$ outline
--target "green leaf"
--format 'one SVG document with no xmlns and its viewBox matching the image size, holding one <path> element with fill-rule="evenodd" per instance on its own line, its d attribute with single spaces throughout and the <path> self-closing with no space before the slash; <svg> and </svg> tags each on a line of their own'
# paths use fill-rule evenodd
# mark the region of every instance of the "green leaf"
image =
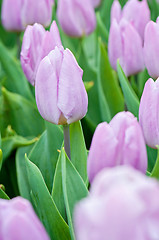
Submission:
<svg viewBox="0 0 159 240">
<path fill-rule="evenodd" d="M 66 215 L 66 211 L 65 206 L 63 193 L 62 180 L 62 174 L 61 157 L 61 152 L 59 155 L 58 161 L 56 167 L 54 178 L 53 185 L 52 194 L 53 200 L 54 200 L 57 207 L 60 213 L 65 220 L 67 219 Z"/>
<path fill-rule="evenodd" d="M 119 79 L 124 96 L 127 107 L 130 112 L 132 112 L 138 119 L 139 104 L 139 100 L 136 94 L 131 86 L 122 69 L 119 63 L 119 61 L 117 61 L 117 70 L 119 78 Z"/>
<path fill-rule="evenodd" d="M 70 238 L 69 229 L 66 223 L 61 216 L 49 192 L 47 188 L 41 173 L 37 166 L 33 163 L 26 157 L 26 164 L 28 179 L 30 187 L 31 193 L 31 198 L 34 205 L 36 211 L 39 217 L 43 223 L 51 238 L 51 239 L 56 240 L 69 240 Z"/>
<path fill-rule="evenodd" d="M 57 125 L 52 124 L 46 122 L 47 130 L 42 135 L 38 141 L 34 146 L 32 150 L 29 155 L 29 159 L 39 168 L 43 176 L 47 186 L 50 192 L 52 191 L 52 187 L 54 174 L 59 154 L 58 149 L 61 149 L 62 144 L 63 140 L 63 133 L 61 128 Z"/>
<path fill-rule="evenodd" d="M 98 11 L 96 14 L 97 24 L 96 31 L 98 36 L 100 36 L 104 42 L 105 41 L 107 44 L 108 42 L 108 38 L 109 34 L 107 29 L 106 29 L 105 25 L 102 20 L 101 17 L 100 13 Z"/>
<path fill-rule="evenodd" d="M 2 139 L 2 144 L 3 160 L 4 160 L 10 155 L 12 151 L 19 147 L 26 146 L 30 145 L 36 142 L 39 139 L 35 138 L 30 140 L 21 136 L 17 135 L 13 135 L 15 136 L 11 136 L 3 138 Z"/>
<path fill-rule="evenodd" d="M 107 112 L 106 110 L 106 106 L 101 109 L 101 112 L 105 112 L 105 115 L 107 114 L 107 117 L 105 116 L 105 119 L 108 123 L 111 119 L 116 113 L 124 110 L 124 100 L 119 84 L 111 67 L 106 49 L 104 45 L 101 40 L 100 38 L 98 41 L 99 45 L 98 64 L 98 75 L 99 95 L 99 100 L 102 101 L 101 97 L 103 94 L 103 97 L 108 106 Z"/>
<path fill-rule="evenodd" d="M 147 146 L 147 150 L 148 160 L 148 171 L 151 172 L 155 164 L 155 163 L 157 156 L 157 150 L 155 149 L 150 148 L 152 147 Z"/>
<path fill-rule="evenodd" d="M 64 151 L 64 147 L 61 152 L 62 172 L 62 182 L 63 188 L 64 198 L 66 209 L 69 226 L 70 229 L 71 239 L 74 240 L 75 238 L 74 232 L 72 219 L 73 215 L 74 208 L 76 203 L 83 198 L 87 196 L 88 192 L 86 187 L 82 179 L 76 170 L 71 162 L 67 157 Z"/>
<path fill-rule="evenodd" d="M 2 65 L 8 77 L 7 87 L 10 91 L 18 93 L 27 98 L 31 100 L 33 100 L 33 96 L 29 87 L 29 84 L 25 77 L 19 62 L 12 56 L 9 50 L 5 47 L 1 41 L 0 42 L 0 62 Z"/>
<path fill-rule="evenodd" d="M 7 194 L 1 189 L 1 186 L 0 189 L 0 197 L 1 199 L 5 199 L 9 200 L 9 198 Z"/>
<path fill-rule="evenodd" d="M 83 134 L 82 127 L 80 121 L 77 121 L 77 122 L 70 124 L 70 140 L 71 156 L 71 160 L 73 164 L 83 179 L 85 183 L 86 181 L 87 183 L 87 151 Z"/>
<path fill-rule="evenodd" d="M 159 181 L 159 146 L 157 146 L 158 152 L 156 161 L 153 169 L 150 176 L 158 179 Z"/>
<path fill-rule="evenodd" d="M 97 82 L 97 76 L 96 71 L 90 64 L 91 61 L 90 50 L 88 54 L 87 51 L 87 46 L 89 46 L 89 49 L 91 48 L 93 42 L 89 41 L 93 39 L 89 38 L 86 42 L 83 40 L 81 48 L 81 52 L 80 57 L 78 60 L 78 62 L 80 66 L 83 70 L 83 78 L 84 82 L 88 82 L 93 81 L 94 83 L 93 87 L 88 91 L 88 100 L 89 98 L 88 111 L 86 117 L 87 120 L 88 118 L 88 127 L 93 128 L 90 126 L 96 126 L 100 121 L 101 123 L 101 117 L 100 112 L 98 95 Z M 90 45 L 91 43 L 91 46 Z"/>
<path fill-rule="evenodd" d="M 29 145 L 29 146 L 19 148 L 16 153 L 16 166 L 17 178 L 19 191 L 21 196 L 24 198 L 29 199 L 27 200 L 31 201 L 30 192 L 30 187 L 27 174 L 26 165 L 25 157 L 25 153 L 29 154 L 30 151 L 33 147 L 33 145 Z"/>
<path fill-rule="evenodd" d="M 17 94 L 9 92 L 4 88 L 2 88 L 2 95 L 0 111 L 0 126 L 2 133 L 2 137 L 4 134 L 4 130 L 9 124 L 15 130 L 18 135 L 27 136 L 37 136 L 43 132 L 44 130 L 44 121 L 40 115 L 38 111 L 36 106 L 34 104 L 23 97 Z"/>
</svg>

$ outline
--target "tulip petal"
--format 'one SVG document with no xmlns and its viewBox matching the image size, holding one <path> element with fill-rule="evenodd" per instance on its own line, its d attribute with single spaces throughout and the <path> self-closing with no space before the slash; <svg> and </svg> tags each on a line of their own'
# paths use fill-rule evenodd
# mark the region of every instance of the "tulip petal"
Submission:
<svg viewBox="0 0 159 240">
<path fill-rule="evenodd" d="M 123 46 L 123 53 L 121 57 L 121 65 L 127 77 L 128 76 L 138 73 L 144 69 L 144 63 L 143 52 L 142 41 L 138 33 L 132 25 L 133 24 L 128 23 L 125 25 L 123 29 L 122 28 L 122 23 L 121 21 L 121 26 Z"/>
<path fill-rule="evenodd" d="M 114 19 L 111 25 L 110 29 L 108 45 L 108 49 L 109 59 L 112 67 L 115 71 L 117 68 L 117 59 L 119 59 L 122 55 L 122 48 L 123 48 L 121 35 L 119 26 L 116 20 L 117 19 Z"/>
<path fill-rule="evenodd" d="M 159 24 L 153 23 L 155 22 L 150 21 L 147 25 L 145 31 L 144 51 L 144 54 L 145 64 L 148 70 L 150 76 L 154 78 L 155 78 L 159 77 L 159 69 L 158 65 L 159 57 L 159 43 L 158 45 L 159 39 Z"/>
<path fill-rule="evenodd" d="M 64 52 L 63 60 L 59 77 L 58 94 L 58 107 L 63 114 L 66 119 L 67 119 L 67 123 L 69 124 L 80 119 L 85 115 L 87 111 L 88 99 L 87 95 L 82 79 L 83 72 L 81 68 L 78 65 L 72 53 L 67 49 Z"/>
<path fill-rule="evenodd" d="M 101 170 L 106 167 L 112 167 L 117 165 L 117 161 L 118 157 L 117 154 L 118 141 L 110 125 L 105 122 L 98 125 L 94 134 L 91 145 L 88 157 L 87 166 L 88 177 L 90 182 L 94 179 L 95 175 Z"/>
<path fill-rule="evenodd" d="M 58 101 L 58 85 L 59 79 L 60 67 L 62 63 L 63 54 L 56 46 L 55 50 L 51 51 L 48 56 L 45 57 L 41 62 L 38 69 L 36 78 L 35 87 L 35 91 L 37 106 L 40 113 L 44 119 L 55 124 L 58 124 L 61 113 L 57 105 Z"/>
<path fill-rule="evenodd" d="M 139 110 L 139 121 L 144 134 L 145 140 L 147 144 L 148 145 L 153 148 L 156 148 L 156 145 L 159 145 L 159 113 L 158 109 L 159 95 L 159 77 L 155 82 L 151 79 L 148 80 L 145 85 L 143 93 L 141 98 Z"/>
</svg>

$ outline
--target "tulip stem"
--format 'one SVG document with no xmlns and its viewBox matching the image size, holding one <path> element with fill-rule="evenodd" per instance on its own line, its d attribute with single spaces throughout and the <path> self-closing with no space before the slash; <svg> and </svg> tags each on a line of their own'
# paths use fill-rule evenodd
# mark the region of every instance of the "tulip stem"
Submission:
<svg viewBox="0 0 159 240">
<path fill-rule="evenodd" d="M 69 125 L 63 125 L 64 133 L 64 145 L 65 151 L 70 160 L 71 160 L 70 151 L 70 138 L 69 129 Z"/>
</svg>

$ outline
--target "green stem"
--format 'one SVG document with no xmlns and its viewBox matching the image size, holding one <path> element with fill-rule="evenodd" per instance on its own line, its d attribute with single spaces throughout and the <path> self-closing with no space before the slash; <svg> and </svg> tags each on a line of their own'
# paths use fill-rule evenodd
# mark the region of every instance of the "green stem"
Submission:
<svg viewBox="0 0 159 240">
<path fill-rule="evenodd" d="M 70 151 L 70 138 L 69 129 L 69 125 L 63 125 L 64 133 L 64 145 L 65 151 L 70 160 L 71 160 Z"/>
</svg>

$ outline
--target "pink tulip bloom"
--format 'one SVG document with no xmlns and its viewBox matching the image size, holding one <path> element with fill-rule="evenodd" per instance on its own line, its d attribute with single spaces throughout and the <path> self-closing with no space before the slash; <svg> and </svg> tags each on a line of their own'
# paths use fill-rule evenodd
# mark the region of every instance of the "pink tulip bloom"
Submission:
<svg viewBox="0 0 159 240">
<path fill-rule="evenodd" d="M 117 59 L 118 60 L 119 59 L 120 64 L 124 71 L 127 77 L 128 76 L 138 73 L 144 69 L 144 64 L 143 51 L 142 42 L 141 38 L 138 33 L 135 29 L 132 24 L 127 21 L 127 20 L 123 19 L 118 23 L 115 18 L 111 24 L 110 31 L 108 45 L 108 50 L 109 58 L 111 65 L 114 70 L 116 70 Z"/>
<path fill-rule="evenodd" d="M 24 34 L 21 53 L 21 64 L 24 72 L 29 82 L 33 85 L 35 85 L 35 80 L 38 67 L 40 62 L 49 52 L 55 48 L 55 46 L 62 46 L 59 33 L 58 28 L 55 21 L 54 21 L 51 26 L 50 31 L 45 31 L 45 30 L 42 25 L 38 24 L 37 23 L 32 26 L 28 26 Z"/>
<path fill-rule="evenodd" d="M 3 240 L 36 240 L 34 239 L 41 240 L 48 240 L 50 239 L 47 233 L 42 224 L 36 215 L 29 201 L 20 197 L 16 197 L 15 199 L 9 200 L 0 199 L 0 239 Z"/>
<path fill-rule="evenodd" d="M 37 106 L 40 113 L 43 118 L 48 121 L 55 124 L 69 124 L 78 120 L 84 117 L 87 111 L 88 99 L 87 95 L 82 79 L 83 71 L 78 65 L 77 61 L 73 55 L 68 49 L 64 50 L 63 47 L 57 47 L 52 51 L 41 61 L 37 72 L 35 84 L 35 91 Z"/>
<path fill-rule="evenodd" d="M 93 32 L 96 26 L 96 18 L 95 13 L 91 0 L 58 0 L 58 3 L 57 14 L 59 22 L 62 28 L 65 33 L 71 36 L 78 37 L 80 37 L 84 35 L 88 35 L 92 32 Z"/>
<path fill-rule="evenodd" d="M 3 0 L 2 5 L 2 14 L 1 12 L 2 18 L 2 23 L 4 27 L 8 30 L 13 31 L 23 31 L 27 25 L 33 24 L 35 23 L 39 23 L 45 26 L 47 26 L 50 24 L 52 16 L 52 7 L 55 1 L 51 0 Z"/>
<path fill-rule="evenodd" d="M 159 183 L 154 179 L 145 176 L 136 170 L 127 166 L 120 166 L 110 169 L 105 169 L 99 173 L 93 182 L 88 197 L 82 200 L 76 205 L 74 213 L 74 223 L 76 239 L 79 240 L 127 240 L 157 240 L 159 236 Z"/>
<path fill-rule="evenodd" d="M 129 165 L 139 170 L 145 174 L 147 167 L 147 155 L 146 148 L 143 135 L 139 124 L 134 116 L 129 112 L 121 112 L 116 114 L 109 124 L 105 122 L 98 125 L 95 131 L 92 141 L 88 157 L 87 166 L 88 178 L 91 183 L 96 175 L 104 168 L 109 167 L 114 167 L 118 165 Z"/>
</svg>

